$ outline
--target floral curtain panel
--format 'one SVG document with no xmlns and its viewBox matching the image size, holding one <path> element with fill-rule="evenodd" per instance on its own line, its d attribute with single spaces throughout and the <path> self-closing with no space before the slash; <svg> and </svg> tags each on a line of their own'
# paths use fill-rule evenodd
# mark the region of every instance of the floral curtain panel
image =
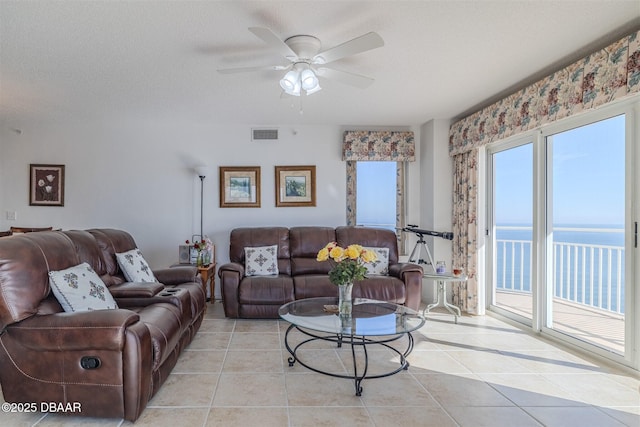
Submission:
<svg viewBox="0 0 640 427">
<path fill-rule="evenodd" d="M 452 266 L 464 266 L 469 279 L 458 286 L 453 285 L 453 303 L 465 311 L 477 315 L 477 258 L 476 254 L 477 242 L 477 225 L 476 221 L 477 215 L 477 178 L 478 174 L 477 161 L 478 149 L 454 156 L 454 185 L 453 222 L 453 232 L 454 238 L 453 243 Z"/>
<path fill-rule="evenodd" d="M 355 161 L 347 161 L 346 164 L 346 224 L 349 226 L 356 226 L 356 207 L 357 185 L 357 169 Z"/>
<path fill-rule="evenodd" d="M 449 151 L 452 156 L 492 142 L 506 138 L 573 115 L 640 92 L 640 30 L 531 85 L 453 124 L 450 129 Z"/>
<path fill-rule="evenodd" d="M 462 310 L 477 314 L 478 300 L 477 296 L 478 280 L 476 275 L 477 259 L 476 225 L 477 211 L 477 167 L 478 147 L 500 140 L 620 99 L 640 93 L 640 30 L 541 80 L 453 124 L 449 134 L 449 150 L 454 162 L 454 182 L 453 219 L 454 223 L 453 260 L 454 265 L 464 266 L 469 277 L 467 282 L 454 287 L 454 301 Z"/>
<path fill-rule="evenodd" d="M 415 150 L 414 133 L 409 131 L 404 132 L 392 131 L 346 131 L 344 134 L 343 147 L 343 160 L 350 161 L 415 161 Z"/>
</svg>

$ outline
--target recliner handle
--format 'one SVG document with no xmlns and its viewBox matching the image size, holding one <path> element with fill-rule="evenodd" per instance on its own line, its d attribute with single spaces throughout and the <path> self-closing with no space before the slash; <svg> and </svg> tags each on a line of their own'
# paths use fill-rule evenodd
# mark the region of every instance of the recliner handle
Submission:
<svg viewBox="0 0 640 427">
<path fill-rule="evenodd" d="M 96 369 L 100 367 L 101 363 L 100 359 L 96 356 L 83 356 L 81 359 L 80 364 L 82 368 L 88 370 L 92 369 Z"/>
</svg>

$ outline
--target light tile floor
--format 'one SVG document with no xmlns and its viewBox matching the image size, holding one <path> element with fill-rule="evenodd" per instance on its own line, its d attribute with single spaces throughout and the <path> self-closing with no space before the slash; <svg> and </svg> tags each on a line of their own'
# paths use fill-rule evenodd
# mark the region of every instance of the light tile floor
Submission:
<svg viewBox="0 0 640 427">
<path fill-rule="evenodd" d="M 410 368 L 391 377 L 364 380 L 362 397 L 355 396 L 353 382 L 314 373 L 297 364 L 290 368 L 287 362 L 288 354 L 282 344 L 288 323 L 275 320 L 232 320 L 224 318 L 221 303 L 211 304 L 203 324 L 194 341 L 184 352 L 169 378 L 134 425 L 139 426 L 230 426 L 456 426 L 547 426 L 578 427 L 640 426 L 640 378 L 622 370 L 577 354 L 542 340 L 490 316 L 474 317 L 462 316 L 456 326 L 449 314 L 430 313 L 425 327 L 414 333 L 416 344 L 410 358 Z M 115 419 L 96 419 L 48 414 L 16 414 L 0 413 L 0 426 L 129 426 L 131 422 Z M 351 357 L 349 348 L 337 349 L 327 345 L 316 344 L 299 355 L 321 368 L 345 373 L 350 369 Z M 372 350 L 370 356 L 373 371 L 388 368 L 395 358 L 390 350 Z"/>
</svg>

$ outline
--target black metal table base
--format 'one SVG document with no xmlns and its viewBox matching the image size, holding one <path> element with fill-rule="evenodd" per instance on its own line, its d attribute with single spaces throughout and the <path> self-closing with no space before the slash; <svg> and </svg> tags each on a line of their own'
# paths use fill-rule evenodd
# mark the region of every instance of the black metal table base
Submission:
<svg viewBox="0 0 640 427">
<path fill-rule="evenodd" d="M 350 379 L 354 380 L 356 396 L 361 396 L 362 392 L 362 382 L 365 378 L 370 379 L 387 377 L 409 368 L 409 363 L 407 357 L 413 349 L 414 341 L 410 332 L 399 334 L 390 338 L 380 339 L 374 339 L 347 334 L 317 335 L 301 327 L 291 324 L 286 331 L 284 340 L 285 346 L 291 355 L 288 359 L 289 367 L 293 366 L 296 362 L 308 369 L 315 372 L 333 377 Z M 353 375 L 342 374 L 324 371 L 304 363 L 296 354 L 299 349 L 304 345 L 319 340 L 336 343 L 337 347 L 341 347 L 343 343 L 351 345 L 351 349 L 353 364 Z M 381 345 L 396 353 L 400 358 L 400 360 L 398 368 L 382 374 L 371 375 L 367 375 L 369 366 L 367 347 L 368 344 Z M 288 340 L 290 332 L 295 329 L 309 337 L 291 348 Z M 406 350 L 402 352 L 391 346 L 388 343 L 399 340 L 405 335 L 409 338 Z M 356 348 L 361 347 L 364 357 L 364 365 L 359 375 L 358 364 L 356 358 Z"/>
</svg>

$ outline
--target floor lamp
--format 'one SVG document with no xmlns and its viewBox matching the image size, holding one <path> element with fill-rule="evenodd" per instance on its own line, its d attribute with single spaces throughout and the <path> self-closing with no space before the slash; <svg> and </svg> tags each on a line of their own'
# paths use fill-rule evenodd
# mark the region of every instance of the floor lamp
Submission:
<svg viewBox="0 0 640 427">
<path fill-rule="evenodd" d="M 200 206 L 200 240 L 204 240 L 203 229 L 203 186 L 204 180 L 206 176 L 207 168 L 204 166 L 200 166 L 196 168 L 196 172 L 199 178 L 201 183 Z"/>
</svg>

